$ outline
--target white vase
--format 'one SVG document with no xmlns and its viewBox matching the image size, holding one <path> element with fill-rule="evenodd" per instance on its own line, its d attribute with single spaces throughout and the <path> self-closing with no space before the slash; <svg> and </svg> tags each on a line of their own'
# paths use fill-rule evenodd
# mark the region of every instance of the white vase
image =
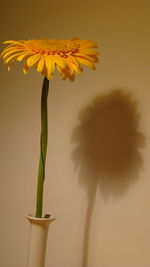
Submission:
<svg viewBox="0 0 150 267">
<path fill-rule="evenodd" d="M 30 216 L 27 216 L 28 221 L 29 219 L 30 225 L 30 237 L 28 254 L 28 258 L 27 267 L 44 267 L 45 265 L 46 250 L 47 242 L 48 231 L 49 225 L 54 219 L 51 219 L 49 215 L 48 215 L 43 218 L 38 218 Z"/>
</svg>

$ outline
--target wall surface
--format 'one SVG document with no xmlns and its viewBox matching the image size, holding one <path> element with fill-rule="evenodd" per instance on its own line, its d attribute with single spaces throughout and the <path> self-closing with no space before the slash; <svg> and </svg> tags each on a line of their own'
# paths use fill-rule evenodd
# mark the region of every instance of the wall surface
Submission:
<svg viewBox="0 0 150 267">
<path fill-rule="evenodd" d="M 99 64 L 94 72 L 84 67 L 84 73 L 73 82 L 67 81 L 61 81 L 57 75 L 50 85 L 49 103 L 49 142 L 47 160 L 44 205 L 44 212 L 48 212 L 57 218 L 50 227 L 47 252 L 46 267 L 150 267 L 150 122 L 150 2 L 145 0 L 125 0 L 61 1 L 37 1 L 1 0 L 0 6 L 1 14 L 1 30 L 0 41 L 12 39 L 17 40 L 24 39 L 49 38 L 67 39 L 73 37 L 93 40 L 98 43 L 101 56 Z M 22 74 L 21 65 L 17 64 L 9 73 L 1 61 L 0 68 L 0 152 L 0 208 L 1 212 L 0 231 L 0 267 L 26 267 L 27 251 L 29 236 L 29 225 L 24 216 L 34 212 L 35 206 L 36 181 L 39 152 L 40 108 L 40 99 L 42 75 L 32 70 L 26 75 Z"/>
</svg>

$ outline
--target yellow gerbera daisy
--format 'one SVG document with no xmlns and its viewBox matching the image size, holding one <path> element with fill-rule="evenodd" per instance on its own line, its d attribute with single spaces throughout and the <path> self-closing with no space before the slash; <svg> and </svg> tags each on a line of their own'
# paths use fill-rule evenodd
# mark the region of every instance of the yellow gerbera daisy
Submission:
<svg viewBox="0 0 150 267">
<path fill-rule="evenodd" d="M 55 39 L 49 40 L 44 39 L 34 40 L 29 40 L 25 41 L 25 40 L 16 41 L 12 40 L 6 41 L 3 43 L 8 45 L 1 54 L 4 61 L 4 63 L 8 64 L 8 70 L 10 70 L 11 65 L 16 61 L 21 61 L 26 59 L 23 68 L 23 72 L 26 74 L 32 66 L 35 66 L 36 70 L 40 72 L 50 80 L 53 78 L 53 74 L 55 70 L 55 67 L 57 67 L 62 79 L 68 78 L 73 81 L 75 77 L 75 73 L 81 74 L 83 70 L 81 64 L 88 66 L 94 70 L 95 68 L 94 63 L 98 63 L 98 53 L 92 48 L 97 48 L 96 43 L 92 41 L 85 40 L 81 40 L 77 38 L 73 38 L 68 40 L 59 40 Z"/>
</svg>

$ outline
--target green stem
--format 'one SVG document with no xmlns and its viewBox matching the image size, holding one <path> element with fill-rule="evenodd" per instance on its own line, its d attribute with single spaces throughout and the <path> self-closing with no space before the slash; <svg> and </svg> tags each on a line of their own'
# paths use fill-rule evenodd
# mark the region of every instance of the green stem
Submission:
<svg viewBox="0 0 150 267">
<path fill-rule="evenodd" d="M 49 86 L 49 81 L 45 76 L 44 79 L 42 88 L 41 103 L 41 128 L 40 147 L 40 155 L 39 164 L 38 175 L 37 190 L 36 209 L 36 214 L 35 216 L 39 218 L 42 218 L 42 214 L 43 198 L 43 191 L 45 175 L 45 168 L 46 158 L 47 146 L 48 136 L 48 132 L 47 105 L 47 101 Z"/>
</svg>

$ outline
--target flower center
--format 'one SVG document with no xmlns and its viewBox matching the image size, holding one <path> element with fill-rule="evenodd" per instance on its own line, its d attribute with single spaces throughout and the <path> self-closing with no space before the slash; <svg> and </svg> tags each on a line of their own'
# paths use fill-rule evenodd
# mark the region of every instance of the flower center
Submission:
<svg viewBox="0 0 150 267">
<path fill-rule="evenodd" d="M 78 52 L 79 52 L 80 44 L 78 43 L 73 42 L 70 40 L 55 40 L 57 39 L 49 40 L 41 39 L 37 41 L 32 40 L 28 42 L 27 47 L 28 48 L 29 48 L 33 51 L 37 53 L 45 54 L 50 55 L 58 54 L 59 56 L 64 57 L 68 57 L 68 55 L 73 55 Z"/>
</svg>

